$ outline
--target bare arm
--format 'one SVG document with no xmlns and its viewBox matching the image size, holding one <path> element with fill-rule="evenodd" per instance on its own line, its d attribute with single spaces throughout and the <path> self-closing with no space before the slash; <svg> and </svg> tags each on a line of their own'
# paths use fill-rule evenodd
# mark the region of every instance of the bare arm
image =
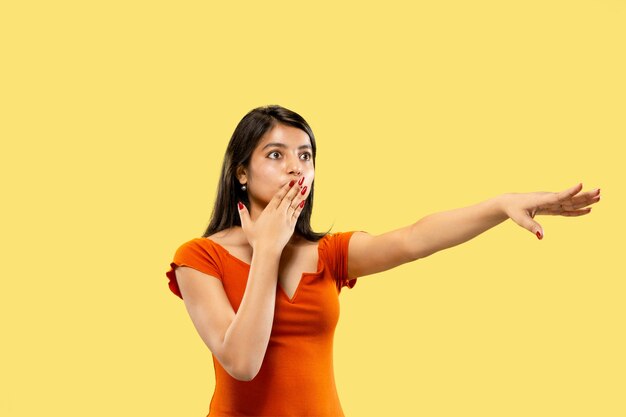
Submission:
<svg viewBox="0 0 626 417">
<path fill-rule="evenodd" d="M 248 381 L 254 378 L 260 369 L 269 341 L 274 317 L 278 270 L 281 254 L 272 249 L 260 249 L 253 252 L 250 271 L 244 295 L 236 315 L 226 332 L 223 343 L 223 351 L 228 353 L 234 370 L 242 379 Z"/>
<path fill-rule="evenodd" d="M 543 239 L 543 227 L 533 218 L 537 215 L 544 214 L 568 216 L 581 216 L 590 213 L 591 209 L 588 205 L 597 203 L 600 199 L 600 188 L 579 194 L 582 189 L 582 183 L 559 192 L 510 193 L 502 194 L 470 206 L 449 210 L 428 215 L 415 223 L 374 237 L 361 231 L 355 232 L 349 243 L 348 260 L 348 277 L 359 277 L 387 270 L 402 264 L 426 257 L 436 252 L 461 244 L 473 238 L 510 218 L 522 227 L 532 232 L 539 239 Z"/>
<path fill-rule="evenodd" d="M 272 328 L 279 261 L 281 254 L 268 248 L 254 251 L 246 288 L 237 313 L 233 309 L 220 279 L 188 266 L 182 266 L 176 269 L 177 280 L 189 315 L 200 337 L 222 366 L 233 378 L 244 381 L 249 381 L 258 373 L 264 357 Z"/>
<path fill-rule="evenodd" d="M 501 195 L 471 206 L 431 214 L 410 225 L 376 236 L 360 231 L 355 232 L 349 243 L 348 258 L 348 277 L 360 277 L 388 270 L 403 264 L 427 257 L 436 252 L 465 242 L 504 221 L 508 218 L 501 206 Z"/>
<path fill-rule="evenodd" d="M 424 258 L 436 252 L 458 245 L 467 241 L 503 222 L 509 218 L 503 209 L 502 204 L 503 195 L 495 197 L 467 207 L 444 211 L 428 215 L 410 226 L 408 239 L 410 244 L 414 259 Z"/>
<path fill-rule="evenodd" d="M 238 206 L 242 229 L 253 251 L 249 277 L 244 295 L 237 314 L 226 331 L 223 344 L 225 351 L 230 355 L 234 369 L 247 380 L 253 379 L 260 370 L 268 345 L 273 324 L 280 259 L 284 248 L 293 234 L 298 217 L 305 202 L 306 186 L 300 192 L 304 177 L 302 177 L 297 188 L 295 178 L 282 187 L 257 217 L 253 220 L 246 206 L 239 201 Z"/>
<path fill-rule="evenodd" d="M 261 368 L 269 342 L 273 324 L 278 280 L 278 271 L 283 249 L 293 234 L 297 220 L 306 198 L 305 188 L 293 187 L 296 181 L 292 180 L 279 190 L 257 218 L 252 220 L 246 206 L 239 201 L 239 214 L 243 231 L 253 251 L 249 274 L 245 291 L 236 314 L 228 299 L 223 286 L 219 279 L 208 279 L 209 275 L 191 268 L 182 267 L 181 279 L 179 285 L 189 313 L 195 326 L 205 343 L 230 375 L 239 380 L 248 381 L 254 378 Z"/>
</svg>

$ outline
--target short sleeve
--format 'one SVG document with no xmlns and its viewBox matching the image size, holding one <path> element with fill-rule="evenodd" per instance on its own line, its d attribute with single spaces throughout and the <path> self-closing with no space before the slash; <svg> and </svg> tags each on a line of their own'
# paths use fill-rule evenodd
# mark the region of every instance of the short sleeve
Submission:
<svg viewBox="0 0 626 417">
<path fill-rule="evenodd" d="M 353 288 L 355 286 L 358 277 L 353 277 L 348 280 L 348 251 L 350 238 L 357 231 L 351 231 L 347 232 L 339 232 L 328 235 L 325 247 L 325 255 L 327 264 L 335 278 L 338 292 L 339 294 L 343 287 Z"/>
<path fill-rule="evenodd" d="M 173 260 L 170 264 L 170 269 L 165 273 L 169 281 L 168 284 L 170 291 L 182 299 L 183 298 L 178 285 L 176 277 L 175 270 L 178 266 L 187 266 L 209 275 L 213 276 L 221 280 L 222 278 L 222 270 L 219 257 L 216 251 L 211 246 L 203 245 L 196 238 L 184 243 L 176 250 Z"/>
</svg>

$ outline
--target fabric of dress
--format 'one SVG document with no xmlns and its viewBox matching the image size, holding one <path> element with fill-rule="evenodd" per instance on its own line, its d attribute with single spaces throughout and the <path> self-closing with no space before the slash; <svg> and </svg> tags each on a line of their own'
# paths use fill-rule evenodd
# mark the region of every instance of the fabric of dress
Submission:
<svg viewBox="0 0 626 417">
<path fill-rule="evenodd" d="M 351 288 L 356 284 L 357 277 L 347 280 L 348 243 L 354 231 L 328 234 L 318 241 L 318 263 L 316 272 L 304 272 L 292 298 L 288 296 L 278 283 L 273 325 L 267 350 L 259 373 L 250 381 L 240 381 L 232 377 L 212 354 L 216 382 L 207 417 L 244 416 L 289 416 L 344 417 L 335 385 L 333 362 L 333 339 L 340 312 L 338 296 L 344 286 Z M 178 247 L 167 273 L 169 290 L 182 299 L 175 272 L 177 266 L 188 266 L 210 275 L 220 280 L 232 307 L 237 312 L 243 297 L 250 269 L 249 264 L 230 254 L 226 248 L 207 238 L 194 238 Z"/>
</svg>

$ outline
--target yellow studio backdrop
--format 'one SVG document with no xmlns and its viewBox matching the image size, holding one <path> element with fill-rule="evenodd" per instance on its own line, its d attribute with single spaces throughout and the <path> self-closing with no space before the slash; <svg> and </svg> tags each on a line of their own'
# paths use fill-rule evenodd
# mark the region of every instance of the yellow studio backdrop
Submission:
<svg viewBox="0 0 626 417">
<path fill-rule="evenodd" d="M 0 416 L 206 416 L 215 383 L 210 352 L 197 334 L 181 300 L 169 291 L 165 274 L 177 246 L 205 231 L 214 200 L 224 151 L 237 122 L 253 107 L 276 103 L 298 112 L 310 123 L 317 138 L 316 193 L 312 223 L 315 230 L 386 232 L 415 222 L 428 214 L 474 204 L 506 192 L 561 191 L 582 181 L 584 191 L 600 187 L 603 199 L 582 217 L 536 216 L 546 235 L 541 241 L 510 219 L 463 244 L 382 273 L 360 278 L 355 287 L 340 294 L 341 314 L 335 336 L 335 377 L 345 416 L 626 416 L 623 237 L 625 232 L 623 170 L 626 104 L 626 4 L 622 0 L 505 2 L 499 1 L 392 2 L 379 2 L 120 2 L 4 2 L 0 8 L 0 135 L 2 139 L 2 247 L 3 275 Z"/>
</svg>

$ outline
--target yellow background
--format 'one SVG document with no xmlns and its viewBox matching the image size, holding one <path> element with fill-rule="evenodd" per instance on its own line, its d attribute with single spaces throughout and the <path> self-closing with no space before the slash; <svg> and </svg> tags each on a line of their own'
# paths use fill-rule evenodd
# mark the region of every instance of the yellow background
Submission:
<svg viewBox="0 0 626 417">
<path fill-rule="evenodd" d="M 178 245 L 204 232 L 212 208 L 224 151 L 236 124 L 250 108 L 276 103 L 300 113 L 312 126 L 318 144 L 314 230 L 364 230 L 378 234 L 410 224 L 431 213 L 470 205 L 506 192 L 560 191 L 583 181 L 583 191 L 601 187 L 603 199 L 583 217 L 536 217 L 546 233 L 542 241 L 510 220 L 466 243 L 389 271 L 361 278 L 354 288 L 340 293 L 341 315 L 335 338 L 335 376 L 345 416 L 626 416 L 624 270 L 623 169 L 626 104 L 626 5 L 622 0 L 567 1 L 311 2 L 130 2 L 114 1 L 4 2 L 0 9 L 0 134 L 2 138 L 2 335 L 0 416 L 205 416 L 215 384 L 210 353 L 197 334 L 181 300 L 168 291 L 165 272 Z"/>
</svg>

